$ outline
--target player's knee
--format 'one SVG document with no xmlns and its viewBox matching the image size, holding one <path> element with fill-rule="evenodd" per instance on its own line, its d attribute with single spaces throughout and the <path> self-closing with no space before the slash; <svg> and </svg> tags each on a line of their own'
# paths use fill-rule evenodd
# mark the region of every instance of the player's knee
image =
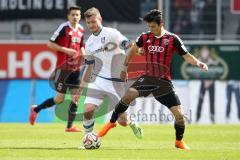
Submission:
<svg viewBox="0 0 240 160">
<path fill-rule="evenodd" d="M 129 104 L 138 97 L 138 92 L 134 90 L 129 89 L 125 95 L 124 95 L 122 99 L 125 103 Z"/>
<path fill-rule="evenodd" d="M 54 99 L 55 103 L 58 103 L 56 104 L 61 103 L 64 101 L 64 97 L 62 96 L 56 96 Z"/>
<path fill-rule="evenodd" d="M 85 120 L 89 120 L 92 119 L 93 115 L 93 112 L 89 111 L 90 112 L 85 112 L 84 114 L 84 118 Z"/>
</svg>

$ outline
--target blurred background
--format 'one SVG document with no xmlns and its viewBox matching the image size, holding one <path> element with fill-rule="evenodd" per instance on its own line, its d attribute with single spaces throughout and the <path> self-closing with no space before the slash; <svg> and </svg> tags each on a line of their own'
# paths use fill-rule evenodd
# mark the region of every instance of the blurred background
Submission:
<svg viewBox="0 0 240 160">
<path fill-rule="evenodd" d="M 165 29 L 171 32 L 178 34 L 183 40 L 190 52 L 209 65 L 209 72 L 204 73 L 194 67 L 183 62 L 181 57 L 175 56 L 172 65 L 172 71 L 175 88 L 182 102 L 186 117 L 189 123 L 196 123 L 213 124 L 218 123 L 222 124 L 235 123 L 239 124 L 240 120 L 240 67 L 239 63 L 240 55 L 240 0 L 101 0 L 95 1 L 87 0 L 0 0 L 0 96 L 0 122 L 28 122 L 29 106 L 34 103 L 38 104 L 47 98 L 54 95 L 54 91 L 49 85 L 48 78 L 54 69 L 56 58 L 55 53 L 46 47 L 46 43 L 60 23 L 66 21 L 66 11 L 68 7 L 74 4 L 81 5 L 83 14 L 90 7 L 97 7 L 101 12 L 104 22 L 104 26 L 112 27 L 116 28 L 131 40 L 135 40 L 138 35 L 147 30 L 146 24 L 140 18 L 152 9 L 159 9 L 163 11 Z M 143 99 L 139 97 L 133 107 L 130 108 L 129 115 L 135 117 L 138 122 L 145 123 L 172 123 L 172 117 L 165 107 L 155 101 L 152 97 Z M 55 115 L 54 108 L 41 112 L 38 122 L 54 122 L 59 120 Z M 86 29 L 85 41 L 90 34 L 87 29 L 83 18 L 80 23 Z M 101 123 L 105 121 L 106 117 L 100 117 L 97 121 Z M 144 61 L 140 58 L 136 58 L 133 62 Z M 80 103 L 79 110 L 82 110 L 82 103 Z"/>
</svg>

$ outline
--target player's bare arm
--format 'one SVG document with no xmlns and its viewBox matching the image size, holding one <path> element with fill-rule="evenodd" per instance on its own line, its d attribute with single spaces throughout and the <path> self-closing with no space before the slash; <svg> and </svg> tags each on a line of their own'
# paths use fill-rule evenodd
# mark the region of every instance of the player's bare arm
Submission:
<svg viewBox="0 0 240 160">
<path fill-rule="evenodd" d="M 80 50 L 80 55 L 85 55 L 85 51 L 84 47 L 81 47 Z"/>
<path fill-rule="evenodd" d="M 207 64 L 204 63 L 200 61 L 195 57 L 189 53 L 188 53 L 184 55 L 183 54 L 183 59 L 184 57 L 185 61 L 193 65 L 195 65 L 202 69 L 202 70 L 207 71 L 208 69 L 208 68 Z"/>
<path fill-rule="evenodd" d="M 120 73 L 120 78 L 125 81 L 127 80 L 127 73 L 128 65 L 134 55 L 138 53 L 139 49 L 139 47 L 134 43 L 129 49 L 124 63 L 121 74 Z"/>
<path fill-rule="evenodd" d="M 144 56 L 145 52 L 143 48 L 139 48 L 137 54 L 137 55 Z"/>
<path fill-rule="evenodd" d="M 67 55 L 72 56 L 76 55 L 77 51 L 73 49 L 64 47 L 57 44 L 53 42 L 49 41 L 47 44 L 48 47 L 56 51 L 63 52 L 61 53 L 66 53 Z"/>
<path fill-rule="evenodd" d="M 125 66 L 129 66 L 128 65 L 134 55 L 138 53 L 139 48 L 136 44 L 135 42 L 131 47 L 132 48 L 129 48 L 126 59 L 124 63 Z"/>
</svg>

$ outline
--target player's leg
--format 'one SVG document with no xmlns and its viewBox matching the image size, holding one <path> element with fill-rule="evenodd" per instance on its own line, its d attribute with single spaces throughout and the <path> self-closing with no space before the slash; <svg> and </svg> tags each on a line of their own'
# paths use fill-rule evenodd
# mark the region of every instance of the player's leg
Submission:
<svg viewBox="0 0 240 160">
<path fill-rule="evenodd" d="M 90 83 L 88 87 L 88 89 L 85 101 L 84 102 L 84 109 L 83 122 L 83 126 L 85 133 L 93 132 L 94 128 L 94 114 L 96 107 L 100 106 L 102 104 L 104 97 L 105 93 L 104 91 L 100 91 L 100 88 L 98 88 L 98 85 L 94 83 Z"/>
<path fill-rule="evenodd" d="M 120 114 L 124 113 L 128 108 L 129 104 L 139 96 L 139 95 L 138 91 L 134 88 L 129 88 L 127 92 L 125 94 L 121 99 L 117 105 L 116 105 L 111 117 L 110 122 L 103 126 L 103 128 L 99 131 L 98 136 L 102 137 L 103 136 L 112 128 L 116 126 L 116 122 L 118 119 Z"/>
<path fill-rule="evenodd" d="M 141 139 L 143 135 L 143 132 L 141 128 L 133 118 L 129 119 L 126 112 L 120 114 L 118 120 L 117 119 L 118 124 L 119 124 L 124 127 L 129 126 L 132 130 L 135 136 L 139 139 Z M 110 110 L 114 110 L 113 109 L 121 99 L 121 97 L 120 96 L 124 94 L 124 85 L 121 85 L 121 83 L 119 83 L 115 85 L 115 90 L 113 89 L 111 93 L 108 97 L 109 97 L 111 103 L 110 104 Z M 119 92 L 119 96 L 118 94 Z M 119 86 L 116 86 L 117 85 Z"/>
<path fill-rule="evenodd" d="M 180 105 L 176 106 L 172 106 L 170 109 L 170 110 L 174 116 L 175 117 L 175 121 L 174 125 L 176 138 L 175 145 L 176 148 L 183 149 L 191 149 L 182 141 L 185 129 L 185 123 L 184 116 L 182 112 L 182 110 L 180 106 Z"/>
<path fill-rule="evenodd" d="M 142 139 L 143 135 L 143 131 L 142 129 L 134 119 L 129 119 L 126 112 L 125 112 L 121 114 L 120 114 L 118 119 L 117 121 L 119 125 L 120 123 L 120 125 L 125 127 L 128 126 L 131 128 L 134 134 L 138 139 Z"/>
<path fill-rule="evenodd" d="M 116 106 L 111 117 L 110 121 L 111 123 L 115 123 L 119 117 L 120 114 L 125 112 L 128 108 L 130 103 L 138 97 L 139 95 L 138 91 L 134 88 L 129 88 L 127 91 Z"/>
<path fill-rule="evenodd" d="M 78 104 L 79 98 L 82 91 L 82 88 L 80 86 L 81 75 L 81 71 L 75 71 L 73 72 L 67 73 L 68 75 L 68 77 L 66 77 L 65 82 L 69 89 L 70 89 L 71 95 L 71 101 L 69 107 L 68 113 L 68 117 L 67 126 L 65 131 L 68 132 L 80 132 L 81 130 L 73 125 L 73 123 L 75 119 L 77 114 Z"/>
<path fill-rule="evenodd" d="M 73 88 L 69 91 L 71 91 L 71 101 L 69 107 L 68 114 L 68 118 L 67 125 L 65 131 L 68 132 L 81 132 L 81 130 L 75 126 L 73 126 L 73 123 L 76 117 L 77 113 L 78 106 L 79 94 L 79 89 L 77 88 Z"/>
<path fill-rule="evenodd" d="M 144 76 L 139 77 L 137 81 L 136 80 L 123 96 L 117 105 L 116 105 L 111 117 L 110 122 L 103 126 L 103 128 L 99 131 L 98 135 L 101 137 L 107 134 L 108 131 L 112 128 L 116 126 L 116 122 L 119 117 L 119 115 L 123 113 L 127 110 L 130 103 L 138 97 L 142 97 L 142 96 L 146 97 L 147 96 L 152 92 L 151 87 L 149 91 L 149 84 L 151 84 L 151 78 L 148 78 L 150 77 L 144 75 Z"/>
<path fill-rule="evenodd" d="M 67 72 L 64 71 L 60 69 L 56 69 L 52 74 L 49 79 L 50 86 L 56 90 L 57 92 L 56 96 L 54 98 L 50 98 L 44 101 L 44 102 L 37 106 L 35 105 L 31 106 L 30 110 L 30 114 L 29 119 L 30 124 L 34 125 L 35 122 L 38 114 L 42 109 L 45 109 L 51 107 L 56 104 L 58 104 L 64 101 L 65 95 L 67 88 L 64 83 L 66 75 Z"/>
<path fill-rule="evenodd" d="M 119 124 L 124 127 L 127 127 L 129 122 L 128 120 L 127 113 L 125 112 L 121 114 L 120 113 L 118 120 L 117 119 L 118 124 Z"/>
<path fill-rule="evenodd" d="M 65 94 L 64 94 L 57 92 L 56 96 L 54 98 L 50 98 L 46 100 L 39 105 L 37 106 L 35 105 L 31 106 L 30 111 L 29 121 L 31 125 L 34 125 L 39 112 L 44 109 L 49 108 L 55 105 L 56 104 L 62 103 L 64 100 Z"/>
<path fill-rule="evenodd" d="M 175 134 L 176 138 L 175 145 L 176 148 L 185 149 L 189 149 L 189 147 L 182 141 L 185 129 L 185 121 L 184 116 L 182 110 L 180 106 L 181 103 L 178 96 L 177 95 L 174 91 L 171 92 L 165 95 L 161 96 L 155 96 L 155 99 L 161 103 L 162 104 L 168 107 L 174 116 L 175 118 L 174 129 L 175 127 Z"/>
<path fill-rule="evenodd" d="M 94 113 L 95 109 L 97 106 L 93 104 L 89 103 L 85 103 L 84 105 L 83 126 L 85 133 L 86 134 L 92 132 L 93 132 L 94 126 Z"/>
</svg>

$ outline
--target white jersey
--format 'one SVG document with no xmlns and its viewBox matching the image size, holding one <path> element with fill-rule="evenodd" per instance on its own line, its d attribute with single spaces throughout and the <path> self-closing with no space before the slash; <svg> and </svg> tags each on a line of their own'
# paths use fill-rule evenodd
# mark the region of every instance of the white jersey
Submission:
<svg viewBox="0 0 240 160">
<path fill-rule="evenodd" d="M 126 54 L 122 46 L 122 43 L 128 41 L 126 37 L 121 34 L 118 30 L 111 28 L 106 27 L 102 27 L 102 28 L 101 32 L 97 35 L 91 35 L 86 42 L 85 49 L 86 54 L 85 58 L 90 61 L 93 60 L 95 61 L 94 69 L 93 74 L 94 74 L 101 77 L 108 78 L 119 78 L 120 76 L 121 70 L 126 56 L 124 55 Z"/>
</svg>

